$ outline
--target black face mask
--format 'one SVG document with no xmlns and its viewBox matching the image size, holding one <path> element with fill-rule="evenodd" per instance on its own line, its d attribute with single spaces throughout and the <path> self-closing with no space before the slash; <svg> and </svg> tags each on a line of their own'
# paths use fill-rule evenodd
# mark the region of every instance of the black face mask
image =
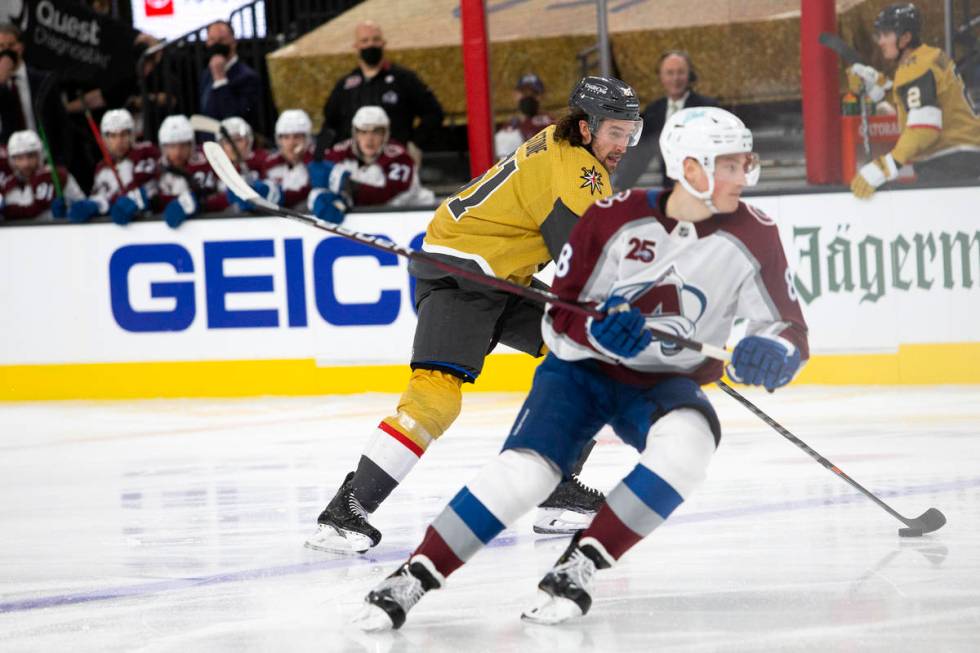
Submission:
<svg viewBox="0 0 980 653">
<path fill-rule="evenodd" d="M 19 58 L 17 52 L 12 49 L 6 49 L 1 51 L 0 52 L 0 58 L 5 57 L 5 56 L 10 58 L 15 66 L 19 64 Z"/>
<path fill-rule="evenodd" d="M 369 46 L 371 47 L 364 48 L 359 51 L 359 54 L 362 61 L 369 66 L 375 66 L 379 64 L 383 57 L 383 48 L 379 46 Z"/>
<path fill-rule="evenodd" d="M 529 118 L 537 115 L 540 106 L 538 99 L 532 96 L 523 96 L 518 103 L 518 111 Z"/>
<path fill-rule="evenodd" d="M 220 55 L 227 58 L 230 57 L 231 51 L 228 45 L 221 43 L 215 43 L 210 46 L 208 46 L 205 52 L 206 56 L 209 60 L 216 55 Z"/>
</svg>

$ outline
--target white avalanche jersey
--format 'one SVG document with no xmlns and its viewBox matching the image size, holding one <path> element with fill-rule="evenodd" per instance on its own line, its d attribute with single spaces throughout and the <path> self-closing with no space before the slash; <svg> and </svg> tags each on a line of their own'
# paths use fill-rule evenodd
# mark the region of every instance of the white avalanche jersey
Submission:
<svg viewBox="0 0 980 653">
<path fill-rule="evenodd" d="M 648 326 L 723 348 L 736 318 L 748 319 L 747 334 L 781 337 L 800 350 L 802 360 L 808 359 L 807 329 L 795 292 L 775 223 L 763 213 L 741 202 L 734 213 L 717 215 L 698 223 L 679 222 L 665 216 L 664 209 L 669 192 L 632 190 L 596 202 L 577 223 L 558 259 L 553 291 L 565 300 L 597 304 L 614 295 L 623 296 L 645 314 Z M 655 340 L 636 357 L 620 360 L 590 337 L 586 317 L 551 305 L 543 320 L 543 337 L 550 350 L 562 360 L 596 359 L 610 377 L 639 385 L 652 385 L 667 375 L 683 375 L 705 384 L 721 378 L 723 364 L 687 349 Z"/>
</svg>

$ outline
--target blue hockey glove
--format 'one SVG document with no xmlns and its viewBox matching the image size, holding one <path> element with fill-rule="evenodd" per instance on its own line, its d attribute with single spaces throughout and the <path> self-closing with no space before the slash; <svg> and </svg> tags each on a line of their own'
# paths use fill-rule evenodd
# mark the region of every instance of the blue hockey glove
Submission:
<svg viewBox="0 0 980 653">
<path fill-rule="evenodd" d="M 142 188 L 138 188 L 118 197 L 112 204 L 110 208 L 110 216 L 113 222 L 120 225 L 125 225 L 132 221 L 138 213 L 146 208 L 148 200 L 145 190 Z"/>
<path fill-rule="evenodd" d="M 174 229 L 178 228 L 186 219 L 197 213 L 198 209 L 198 204 L 193 194 L 189 192 L 184 192 L 169 202 L 164 209 L 164 218 L 167 225 Z"/>
<path fill-rule="evenodd" d="M 747 336 L 738 342 L 733 351 L 731 364 L 728 368 L 728 374 L 736 381 L 749 385 L 762 385 L 770 392 L 787 384 L 793 377 L 800 367 L 801 357 L 797 349 L 779 339 L 761 336 Z"/>
<path fill-rule="evenodd" d="M 260 180 L 256 180 L 249 185 L 262 197 L 266 200 L 278 206 L 282 206 L 282 193 L 280 187 L 273 183 Z"/>
<path fill-rule="evenodd" d="M 78 223 L 85 222 L 99 214 L 99 206 L 95 201 L 84 199 L 72 203 L 68 211 L 68 218 L 71 222 Z"/>
<path fill-rule="evenodd" d="M 51 201 L 50 210 L 54 218 L 63 219 L 67 217 L 68 211 L 67 201 L 63 197 L 56 197 Z"/>
<path fill-rule="evenodd" d="M 311 188 L 328 188 L 329 184 L 330 175 L 334 167 L 334 163 L 327 161 L 317 161 L 309 163 L 307 167 Z"/>
<path fill-rule="evenodd" d="M 315 215 L 319 220 L 332 223 L 339 224 L 344 220 L 347 209 L 347 205 L 340 196 L 324 189 L 320 188 L 312 190 L 308 198 L 308 207 Z"/>
<path fill-rule="evenodd" d="M 639 308 L 629 307 L 626 299 L 619 296 L 611 296 L 599 308 L 608 314 L 600 321 L 589 318 L 588 329 L 592 339 L 604 349 L 618 357 L 627 358 L 636 356 L 648 346 L 652 339 L 652 334 L 645 329 L 645 319 Z"/>
</svg>

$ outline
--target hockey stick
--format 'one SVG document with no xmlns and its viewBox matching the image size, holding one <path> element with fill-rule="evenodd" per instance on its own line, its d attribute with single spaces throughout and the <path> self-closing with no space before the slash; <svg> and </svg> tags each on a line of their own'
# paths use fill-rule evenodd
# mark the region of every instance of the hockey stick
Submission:
<svg viewBox="0 0 980 653">
<path fill-rule="evenodd" d="M 235 156 L 236 162 L 239 166 L 243 166 L 245 161 L 243 156 L 228 131 L 221 122 L 216 119 L 200 114 L 194 114 L 189 118 L 192 128 L 196 131 L 203 132 L 212 134 L 216 138 L 223 138 L 228 141 Z"/>
<path fill-rule="evenodd" d="M 834 51 L 847 66 L 857 63 L 863 63 L 861 55 L 853 47 L 844 41 L 839 35 L 827 32 L 819 34 L 818 40 L 820 44 Z M 866 160 L 870 159 L 871 155 L 868 112 L 867 105 L 865 101 L 865 94 L 863 90 L 858 99 L 860 108 L 862 141 Z"/>
<path fill-rule="evenodd" d="M 35 119 L 38 134 L 43 146 L 44 153 L 50 170 L 52 182 L 56 196 L 63 199 L 63 191 L 60 179 L 43 123 L 42 116 L 42 103 L 46 98 L 48 94 L 54 86 L 55 80 L 55 74 L 51 73 L 46 77 L 39 90 L 35 99 L 34 107 Z"/>
<path fill-rule="evenodd" d="M 79 96 L 87 123 L 95 139 L 101 153 L 103 161 L 113 174 L 117 182 L 119 188 L 118 192 L 120 195 L 125 193 L 125 186 L 122 182 L 121 178 L 109 152 L 101 133 L 84 98 L 84 92 Z"/>
<path fill-rule="evenodd" d="M 280 207 L 264 199 L 243 179 L 220 146 L 213 142 L 206 142 L 203 146 L 206 157 L 217 175 L 234 194 L 265 212 L 292 219 L 305 224 L 363 244 L 373 248 L 427 264 L 456 276 L 542 303 L 550 303 L 581 315 L 602 319 L 606 314 L 594 307 L 563 300 L 553 293 L 518 284 L 442 260 L 423 251 L 406 248 L 379 237 L 354 231 L 333 223 L 323 222 L 310 215 Z M 648 327 L 654 336 L 660 340 L 699 352 L 708 357 L 725 362 L 730 361 L 730 353 L 719 347 L 695 341 L 661 330 Z"/>
<path fill-rule="evenodd" d="M 946 518 L 937 508 L 932 507 L 917 517 L 911 519 L 903 516 L 896 511 L 798 438 L 733 388 L 720 379 L 716 385 L 758 417 L 777 432 L 808 454 L 824 467 L 832 472 L 869 498 L 894 517 L 905 524 L 907 528 L 900 528 L 898 532 L 901 537 L 914 537 L 938 530 L 946 523 Z"/>
</svg>

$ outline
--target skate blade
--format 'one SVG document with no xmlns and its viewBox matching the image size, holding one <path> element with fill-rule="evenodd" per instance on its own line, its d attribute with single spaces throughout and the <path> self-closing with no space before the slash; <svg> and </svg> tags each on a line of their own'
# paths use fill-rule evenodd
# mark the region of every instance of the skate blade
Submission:
<svg viewBox="0 0 980 653">
<path fill-rule="evenodd" d="M 365 603 L 360 610 L 351 620 L 350 624 L 354 627 L 364 632 L 380 632 L 393 630 L 393 622 L 384 610 L 370 603 Z"/>
<path fill-rule="evenodd" d="M 350 555 L 361 554 L 372 548 L 372 540 L 367 536 L 320 523 L 318 529 L 305 543 L 306 547 L 318 551 Z"/>
<path fill-rule="evenodd" d="M 595 513 L 580 513 L 569 510 L 540 508 L 538 511 L 532 528 L 535 533 L 542 534 L 549 534 L 572 535 L 590 525 Z"/>
<path fill-rule="evenodd" d="M 523 613 L 521 619 L 527 622 L 543 625 L 555 625 L 583 616 L 582 611 L 574 601 L 561 597 L 555 597 L 539 590 L 535 605 Z"/>
</svg>

